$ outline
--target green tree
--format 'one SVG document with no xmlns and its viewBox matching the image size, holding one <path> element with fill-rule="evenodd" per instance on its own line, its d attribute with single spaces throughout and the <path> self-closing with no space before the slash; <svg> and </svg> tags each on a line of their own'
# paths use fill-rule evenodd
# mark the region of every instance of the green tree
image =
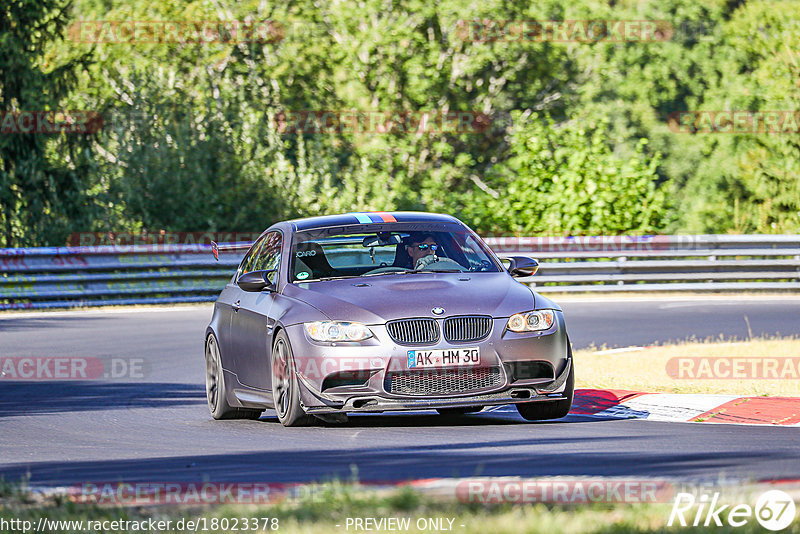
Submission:
<svg viewBox="0 0 800 534">
<path fill-rule="evenodd" d="M 641 139 L 633 155 L 627 158 L 618 157 L 609 146 L 606 139 L 609 128 L 607 119 L 578 118 L 558 125 L 548 116 L 533 114 L 525 119 L 515 114 L 518 123 L 512 136 L 512 157 L 494 170 L 499 174 L 492 186 L 505 192 L 496 199 L 485 198 L 494 219 L 491 226 L 482 225 L 485 231 L 503 231 L 501 220 L 510 222 L 510 230 L 521 235 L 589 235 L 631 233 L 653 233 L 663 227 L 667 211 L 664 190 L 655 186 L 660 156 L 649 158 L 642 152 L 647 140 Z"/>
<path fill-rule="evenodd" d="M 109 122 L 91 141 L 78 136 L 2 139 L 5 147 L 2 183 L 3 232 L 21 243 L 52 243 L 69 228 L 100 230 L 255 230 L 282 218 L 351 210 L 410 209 L 451 212 L 485 232 L 587 233 L 693 231 L 796 231 L 798 224 L 798 143 L 789 135 L 696 135 L 673 133 L 666 120 L 672 112 L 705 109 L 793 109 L 798 100 L 797 3 L 789 1 L 596 0 L 521 2 L 445 0 L 435 3 L 420 0 L 316 2 L 267 3 L 260 0 L 129 0 L 74 0 L 73 20 L 205 21 L 226 20 L 273 21 L 286 32 L 275 42 L 137 43 L 83 44 L 58 40 L 66 15 L 40 7 L 64 4 L 48 2 L 16 2 L 1 11 L 33 13 L 0 37 L 4 77 L 24 80 L 29 89 L 26 102 L 3 101 L 7 109 L 48 109 L 56 104 L 73 109 L 102 109 Z M 342 133 L 279 135 L 270 119 L 281 110 L 479 111 L 493 118 L 490 127 L 481 133 L 367 134 Z M 650 42 L 544 42 L 533 39 L 479 39 L 464 28 L 477 21 L 505 20 L 666 20 L 675 28 L 670 40 Z M 53 81 L 36 81 L 60 71 L 51 65 L 74 65 L 75 54 L 95 50 L 87 69 L 64 69 L 65 89 L 55 97 Z M 44 51 L 33 54 L 29 35 L 42 19 L 53 38 L 34 32 Z M 26 76 L 15 64 L 21 61 L 37 72 Z M 30 155 L 13 143 L 39 146 Z"/>
<path fill-rule="evenodd" d="M 771 132 L 678 134 L 677 146 L 693 146 L 695 169 L 676 194 L 680 208 L 677 217 L 683 229 L 695 232 L 800 232 L 800 143 L 796 126 L 779 121 L 790 129 L 785 133 Z M 711 84 L 696 107 L 689 109 L 765 112 L 769 111 L 800 112 L 800 4 L 793 1 L 758 0 L 742 5 L 721 28 L 720 57 L 717 61 L 718 76 L 711 78 Z"/>
<path fill-rule="evenodd" d="M 93 214 L 92 200 L 88 199 L 86 177 L 91 175 L 93 161 L 86 134 L 0 133 L 0 220 L 2 224 L 2 241 L 6 247 L 30 244 L 63 243 L 69 232 L 88 224 Z M 90 56 L 86 54 L 52 65 L 47 54 L 48 45 L 61 38 L 68 20 L 69 3 L 63 0 L 18 0 L 0 5 L 0 110 L 5 114 L 58 110 L 76 83 L 77 72 L 88 64 Z"/>
</svg>

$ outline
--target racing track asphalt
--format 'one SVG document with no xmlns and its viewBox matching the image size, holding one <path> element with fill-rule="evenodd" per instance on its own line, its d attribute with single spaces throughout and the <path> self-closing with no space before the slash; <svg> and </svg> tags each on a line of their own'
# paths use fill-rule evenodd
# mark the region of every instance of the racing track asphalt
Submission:
<svg viewBox="0 0 800 534">
<path fill-rule="evenodd" d="M 447 418 L 431 413 L 353 416 L 348 424 L 289 429 L 281 427 L 270 411 L 258 421 L 212 421 L 206 409 L 203 385 L 202 334 L 210 315 L 210 305 L 161 310 L 148 309 L 0 315 L 0 357 L 82 356 L 144 360 L 144 378 L 76 382 L 66 381 L 32 382 L 0 380 L 0 473 L 7 481 L 29 476 L 32 485 L 59 485 L 103 481 L 179 482 L 199 480 L 285 482 L 348 478 L 355 472 L 360 480 L 400 480 L 430 477 L 516 475 L 524 477 L 566 475 L 667 477 L 685 480 L 800 478 L 800 428 L 672 423 L 636 420 L 600 420 L 574 415 L 557 422 L 525 423 L 512 407 L 459 418 Z M 800 298 L 740 298 L 570 300 L 563 303 L 572 340 L 577 349 L 592 345 L 622 346 L 717 335 L 748 337 L 748 325 L 753 335 L 800 335 Z"/>
</svg>

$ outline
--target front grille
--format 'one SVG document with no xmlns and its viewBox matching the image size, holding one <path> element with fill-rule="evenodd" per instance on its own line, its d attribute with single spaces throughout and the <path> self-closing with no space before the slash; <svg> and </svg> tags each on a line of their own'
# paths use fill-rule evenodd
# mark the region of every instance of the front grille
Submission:
<svg viewBox="0 0 800 534">
<path fill-rule="evenodd" d="M 392 339 L 396 342 L 402 344 L 433 344 L 439 341 L 439 328 L 437 323 L 434 319 L 424 318 L 406 319 L 388 322 L 387 325 L 387 330 Z"/>
<path fill-rule="evenodd" d="M 490 368 L 456 369 L 442 369 L 419 371 L 409 371 L 387 374 L 384 383 L 384 387 L 387 392 L 395 394 L 414 395 L 429 395 L 462 393 L 490 388 L 501 385 L 503 381 L 502 373 L 498 367 Z"/>
<path fill-rule="evenodd" d="M 492 327 L 492 318 L 487 316 L 462 316 L 458 317 L 452 317 L 445 320 L 443 329 L 445 339 L 449 342 L 472 342 L 480 340 L 488 336 Z"/>
</svg>

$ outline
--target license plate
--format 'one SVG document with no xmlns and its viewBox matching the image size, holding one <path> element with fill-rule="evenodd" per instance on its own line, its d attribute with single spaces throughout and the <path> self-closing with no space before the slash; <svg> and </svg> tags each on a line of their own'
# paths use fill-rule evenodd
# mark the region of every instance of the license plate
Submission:
<svg viewBox="0 0 800 534">
<path fill-rule="evenodd" d="M 408 351 L 408 369 L 425 368 L 431 368 L 457 366 L 477 366 L 480 362 L 479 348 L 475 347 L 465 347 L 461 348 L 442 349 L 424 350 L 414 350 Z"/>
</svg>

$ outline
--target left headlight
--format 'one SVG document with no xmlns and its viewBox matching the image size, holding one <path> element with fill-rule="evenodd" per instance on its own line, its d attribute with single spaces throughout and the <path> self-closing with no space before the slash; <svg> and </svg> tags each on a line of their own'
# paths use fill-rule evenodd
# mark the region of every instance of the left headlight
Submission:
<svg viewBox="0 0 800 534">
<path fill-rule="evenodd" d="M 546 330 L 550 328 L 555 323 L 555 315 L 553 310 L 540 310 L 515 314 L 510 317 L 508 321 L 508 329 L 515 332 L 528 332 Z"/>
<path fill-rule="evenodd" d="M 359 341 L 370 338 L 373 335 L 369 328 L 362 324 L 357 322 L 325 321 L 318 321 L 304 324 L 305 329 L 310 338 L 316 341 L 328 342 L 345 341 Z"/>
</svg>

